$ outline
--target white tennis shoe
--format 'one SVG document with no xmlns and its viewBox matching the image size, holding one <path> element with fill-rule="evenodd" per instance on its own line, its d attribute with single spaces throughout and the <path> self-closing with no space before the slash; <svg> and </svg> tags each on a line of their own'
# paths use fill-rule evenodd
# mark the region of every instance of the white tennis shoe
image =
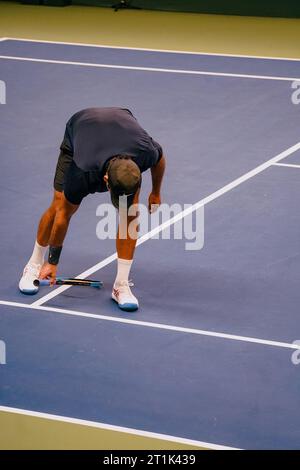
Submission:
<svg viewBox="0 0 300 470">
<path fill-rule="evenodd" d="M 130 281 L 124 280 L 117 284 L 115 283 L 113 287 L 112 295 L 112 299 L 117 302 L 120 309 L 128 311 L 133 311 L 139 309 L 139 304 L 137 298 L 133 294 L 130 289 L 134 284 Z"/>
<path fill-rule="evenodd" d="M 37 293 L 39 289 L 38 286 L 33 285 L 34 280 L 38 279 L 40 271 L 42 266 L 39 264 L 28 262 L 24 269 L 22 277 L 19 283 L 19 288 L 22 293 L 27 294 L 33 294 Z"/>
</svg>

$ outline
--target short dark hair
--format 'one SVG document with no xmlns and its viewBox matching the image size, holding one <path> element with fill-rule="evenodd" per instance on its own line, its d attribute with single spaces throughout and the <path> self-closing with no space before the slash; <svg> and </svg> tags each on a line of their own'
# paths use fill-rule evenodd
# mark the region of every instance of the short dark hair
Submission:
<svg viewBox="0 0 300 470">
<path fill-rule="evenodd" d="M 115 207 L 119 208 L 119 196 L 127 196 L 127 205 L 131 204 L 135 195 L 141 184 L 141 173 L 138 166 L 129 155 L 117 155 L 112 157 L 108 164 L 107 170 L 109 187 L 110 189 L 112 202 Z"/>
</svg>

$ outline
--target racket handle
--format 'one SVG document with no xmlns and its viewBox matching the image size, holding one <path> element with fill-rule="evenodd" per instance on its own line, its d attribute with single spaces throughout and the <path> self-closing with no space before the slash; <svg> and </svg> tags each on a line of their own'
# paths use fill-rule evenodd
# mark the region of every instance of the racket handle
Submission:
<svg viewBox="0 0 300 470">
<path fill-rule="evenodd" d="M 45 286 L 50 286 L 50 280 L 46 279 L 41 280 L 37 279 L 35 280 L 34 280 L 33 284 L 38 287 Z"/>
</svg>

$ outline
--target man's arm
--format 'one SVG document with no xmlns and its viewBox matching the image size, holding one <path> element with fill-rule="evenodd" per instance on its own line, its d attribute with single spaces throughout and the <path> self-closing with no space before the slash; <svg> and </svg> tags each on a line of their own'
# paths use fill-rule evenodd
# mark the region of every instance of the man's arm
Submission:
<svg viewBox="0 0 300 470">
<path fill-rule="evenodd" d="M 156 206 L 156 209 L 161 203 L 161 198 L 160 196 L 161 186 L 165 170 L 166 165 L 166 161 L 164 155 L 162 155 L 162 156 L 157 164 L 151 168 L 152 184 L 152 190 L 149 196 L 148 205 L 150 213 L 151 212 L 153 212 L 153 208 L 155 210 L 153 207 L 151 211 L 151 206 Z"/>
<path fill-rule="evenodd" d="M 72 216 L 76 211 L 80 205 L 71 204 L 65 197 L 63 193 L 61 200 L 56 212 L 49 240 L 49 256 L 48 261 L 44 263 L 40 273 L 40 278 L 45 279 L 47 278 L 54 282 L 56 275 L 57 267 L 59 259 L 59 255 L 66 235 L 68 230 L 69 223 Z"/>
</svg>

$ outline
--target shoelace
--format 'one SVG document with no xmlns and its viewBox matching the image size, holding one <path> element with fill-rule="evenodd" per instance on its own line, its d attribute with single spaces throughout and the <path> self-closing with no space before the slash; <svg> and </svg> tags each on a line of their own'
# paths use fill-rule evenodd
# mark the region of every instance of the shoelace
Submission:
<svg viewBox="0 0 300 470">
<path fill-rule="evenodd" d="M 124 280 L 115 288 L 119 290 L 119 291 L 126 292 L 130 293 L 130 287 L 132 287 L 134 286 L 134 282 L 133 284 L 132 280 L 126 281 L 128 280 Z"/>
<path fill-rule="evenodd" d="M 24 270 L 24 274 L 29 274 L 33 276 L 37 276 L 39 273 L 41 267 L 40 266 L 40 265 L 33 263 L 31 263 L 27 265 Z"/>
</svg>

